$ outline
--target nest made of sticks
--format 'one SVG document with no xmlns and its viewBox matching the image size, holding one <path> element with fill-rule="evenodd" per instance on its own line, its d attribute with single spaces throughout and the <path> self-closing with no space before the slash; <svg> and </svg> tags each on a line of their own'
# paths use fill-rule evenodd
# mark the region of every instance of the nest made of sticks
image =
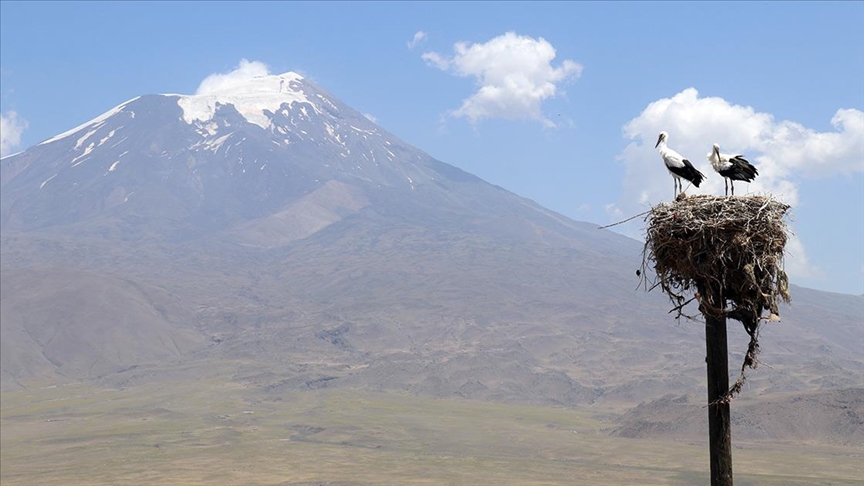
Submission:
<svg viewBox="0 0 864 486">
<path fill-rule="evenodd" d="M 694 299 L 699 300 L 699 308 L 703 315 L 724 316 L 741 321 L 751 338 L 741 376 L 727 396 L 731 398 L 743 385 L 745 367 L 755 368 L 757 363 L 759 325 L 762 320 L 779 320 L 778 301 L 790 302 L 788 278 L 783 268 L 784 251 L 788 236 L 784 219 L 790 207 L 767 196 L 737 196 L 730 197 L 699 195 L 687 197 L 682 195 L 672 202 L 655 205 L 646 215 L 647 231 L 641 273 L 645 286 L 649 284 L 645 270 L 650 266 L 654 269 L 654 282 L 650 282 L 652 288 L 659 286 L 672 299 L 677 317 L 693 318 L 684 314 L 683 308 Z M 709 296 L 722 295 L 721 302 L 711 302 Z M 766 309 L 770 312 L 768 317 L 761 316 Z M 692 292 L 694 296 L 688 300 L 687 295 Z"/>
</svg>

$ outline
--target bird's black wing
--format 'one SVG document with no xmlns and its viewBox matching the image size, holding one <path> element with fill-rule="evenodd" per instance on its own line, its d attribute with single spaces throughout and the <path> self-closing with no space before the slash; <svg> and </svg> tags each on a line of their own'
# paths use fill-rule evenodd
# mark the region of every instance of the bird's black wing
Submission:
<svg viewBox="0 0 864 486">
<path fill-rule="evenodd" d="M 736 180 L 750 182 L 758 175 L 758 170 L 741 155 L 736 155 L 730 159 L 731 167 L 725 171 L 724 177 L 728 177 L 733 180 Z"/>
<path fill-rule="evenodd" d="M 669 170 L 678 176 L 689 181 L 698 187 L 705 178 L 705 176 L 693 166 L 689 160 L 683 159 L 684 167 L 669 167 Z"/>
</svg>

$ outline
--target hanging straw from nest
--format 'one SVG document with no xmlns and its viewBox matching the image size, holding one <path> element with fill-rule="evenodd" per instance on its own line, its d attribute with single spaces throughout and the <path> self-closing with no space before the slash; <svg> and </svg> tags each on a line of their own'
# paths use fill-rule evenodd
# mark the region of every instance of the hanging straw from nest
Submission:
<svg viewBox="0 0 864 486">
<path fill-rule="evenodd" d="M 762 320 L 779 321 L 778 300 L 790 301 L 788 279 L 783 267 L 784 250 L 787 239 L 787 227 L 783 219 L 790 206 L 763 196 L 725 197 L 699 195 L 690 197 L 679 196 L 675 202 L 658 204 L 651 209 L 645 219 L 648 226 L 641 273 L 647 287 L 646 267 L 653 266 L 655 277 L 649 290 L 657 286 L 673 300 L 676 318 L 684 317 L 683 308 L 695 298 L 703 315 L 722 316 L 741 321 L 751 338 L 739 378 L 721 401 L 728 401 L 741 390 L 745 379 L 744 368 L 757 368 L 759 326 Z M 699 289 L 721 289 L 723 302 L 710 302 L 701 295 Z M 769 317 L 761 317 L 764 310 L 770 311 Z M 691 291 L 694 298 L 686 299 Z"/>
</svg>

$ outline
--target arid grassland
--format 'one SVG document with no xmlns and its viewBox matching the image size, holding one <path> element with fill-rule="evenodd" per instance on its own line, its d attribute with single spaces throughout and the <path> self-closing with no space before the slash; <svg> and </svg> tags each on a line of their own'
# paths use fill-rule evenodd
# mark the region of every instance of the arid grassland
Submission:
<svg viewBox="0 0 864 486">
<path fill-rule="evenodd" d="M 71 385 L 4 392 L 2 396 L 0 478 L 4 486 L 60 484 L 67 485 L 146 484 L 177 485 L 315 485 L 566 484 L 706 484 L 707 447 L 700 443 L 621 438 L 609 436 L 610 417 L 601 410 L 509 405 L 466 400 L 424 398 L 399 394 L 322 389 L 273 395 L 220 379 L 217 366 L 201 380 L 171 380 L 124 389 Z M 735 443 L 736 485 L 860 485 L 864 470 L 861 448 L 769 442 Z"/>
</svg>

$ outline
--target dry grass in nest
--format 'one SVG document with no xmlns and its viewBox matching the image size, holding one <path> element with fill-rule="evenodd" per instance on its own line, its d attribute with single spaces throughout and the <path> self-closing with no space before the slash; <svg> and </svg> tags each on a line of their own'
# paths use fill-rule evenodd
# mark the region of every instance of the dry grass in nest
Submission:
<svg viewBox="0 0 864 486">
<path fill-rule="evenodd" d="M 698 195 L 689 197 L 679 196 L 674 202 L 658 204 L 651 209 L 645 219 L 648 226 L 641 273 L 646 278 L 645 269 L 652 266 L 655 276 L 651 288 L 658 286 L 672 299 L 677 317 L 686 316 L 681 309 L 694 298 L 698 300 L 702 314 L 727 317 L 741 321 L 751 338 L 740 379 L 727 396 L 731 398 L 743 385 L 745 367 L 755 368 L 757 363 L 759 323 L 764 319 L 779 320 L 778 300 L 790 301 L 788 278 L 782 266 L 787 236 L 787 227 L 784 218 L 790 206 L 762 196 L 727 197 Z M 708 301 L 722 291 L 722 302 Z M 761 317 L 764 310 L 771 312 L 768 318 Z M 695 295 L 688 300 L 686 294 L 691 292 Z"/>
</svg>

